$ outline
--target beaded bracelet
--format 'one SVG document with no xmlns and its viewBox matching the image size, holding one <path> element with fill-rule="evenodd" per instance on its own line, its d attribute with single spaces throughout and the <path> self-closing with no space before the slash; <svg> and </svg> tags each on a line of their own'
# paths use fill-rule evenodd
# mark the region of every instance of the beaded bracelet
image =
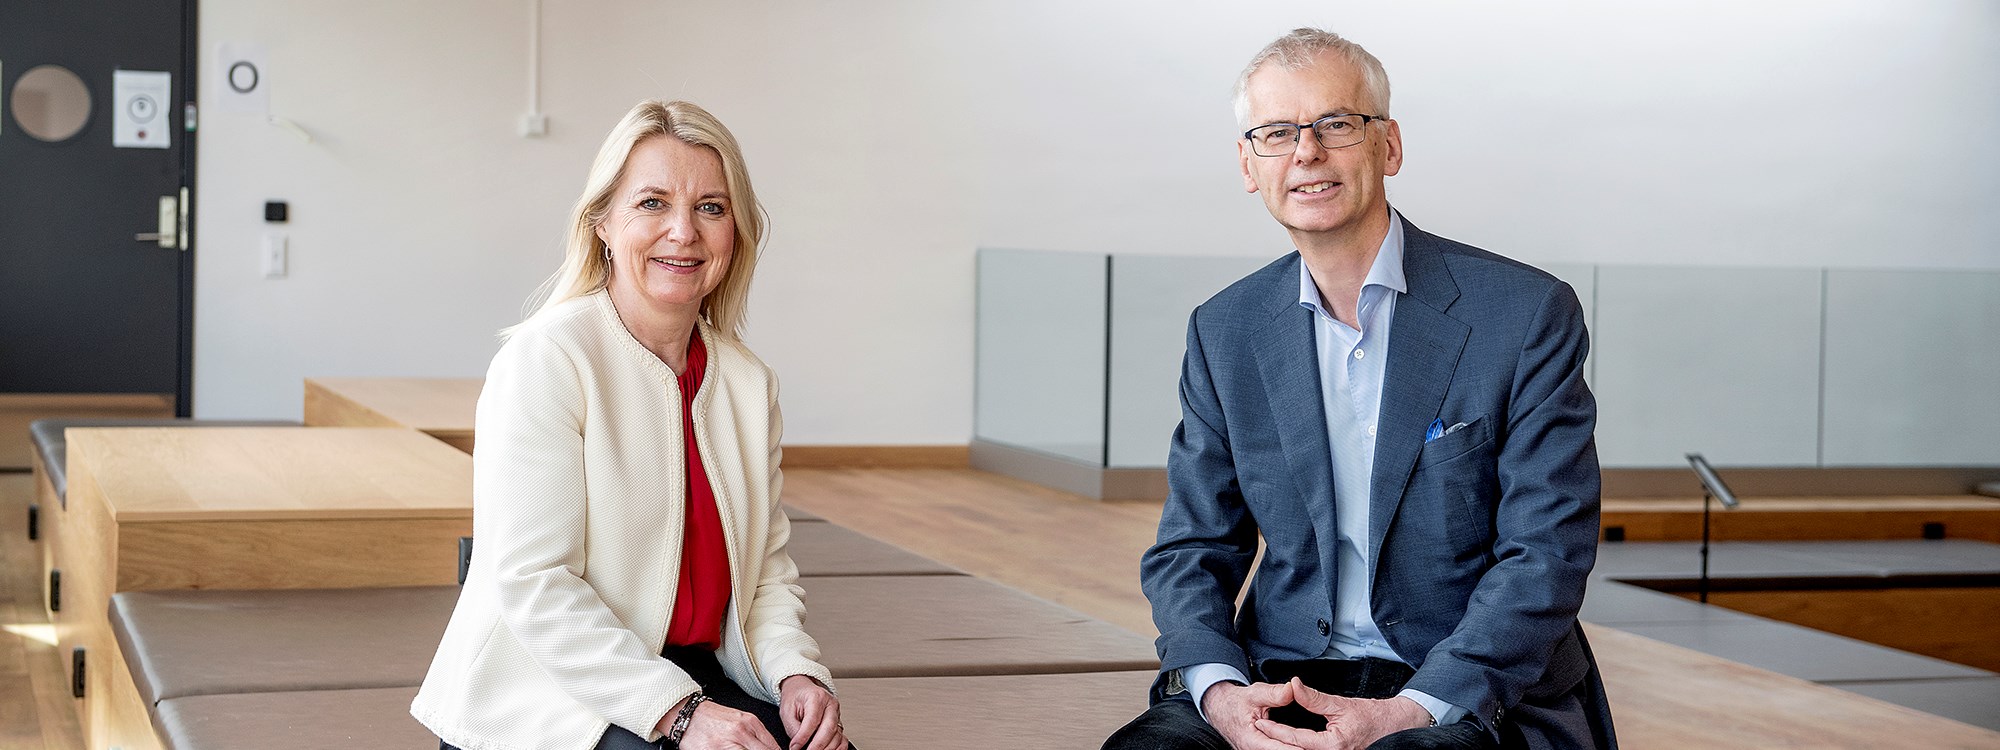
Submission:
<svg viewBox="0 0 2000 750">
<path fill-rule="evenodd" d="M 677 715 L 665 739 L 669 747 L 677 747 L 692 721 L 695 711 L 700 704 L 710 699 L 699 691 L 690 695 Z"/>
</svg>

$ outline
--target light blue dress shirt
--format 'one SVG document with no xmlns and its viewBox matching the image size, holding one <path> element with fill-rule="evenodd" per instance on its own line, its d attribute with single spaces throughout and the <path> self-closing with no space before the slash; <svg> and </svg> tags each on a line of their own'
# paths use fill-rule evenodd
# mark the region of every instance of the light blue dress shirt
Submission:
<svg viewBox="0 0 2000 750">
<path fill-rule="evenodd" d="M 1320 292 L 1304 262 L 1300 266 L 1300 305 L 1312 311 L 1321 391 L 1331 453 L 1337 540 L 1336 579 L 1329 647 L 1322 657 L 1336 659 L 1375 658 L 1403 662 L 1387 643 L 1373 618 L 1370 599 L 1369 498 L 1390 329 L 1398 293 L 1409 291 L 1403 269 L 1403 231 L 1400 216 L 1391 208 L 1390 227 L 1363 283 L 1357 305 L 1358 330 L 1339 321 L 1323 303 Z M 1200 710 L 1201 699 L 1214 683 L 1226 680 L 1247 684 L 1247 678 L 1230 665 L 1211 663 L 1187 667 L 1181 676 Z M 1415 690 L 1405 689 L 1398 694 L 1418 702 L 1441 725 L 1459 721 L 1468 711 Z"/>
</svg>

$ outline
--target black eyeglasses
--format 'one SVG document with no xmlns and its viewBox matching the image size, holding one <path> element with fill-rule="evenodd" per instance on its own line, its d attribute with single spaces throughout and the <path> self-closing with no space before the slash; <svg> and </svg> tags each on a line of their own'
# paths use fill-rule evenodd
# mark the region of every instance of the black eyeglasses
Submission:
<svg viewBox="0 0 2000 750">
<path fill-rule="evenodd" d="M 1363 114 L 1331 114 L 1309 124 L 1279 123 L 1264 125 L 1245 131 L 1243 137 L 1250 141 L 1254 154 L 1264 157 L 1278 157 L 1293 154 L 1298 145 L 1300 130 L 1311 129 L 1321 148 L 1336 149 L 1351 146 L 1365 140 L 1365 126 L 1372 121 L 1387 121 L 1386 117 Z"/>
</svg>

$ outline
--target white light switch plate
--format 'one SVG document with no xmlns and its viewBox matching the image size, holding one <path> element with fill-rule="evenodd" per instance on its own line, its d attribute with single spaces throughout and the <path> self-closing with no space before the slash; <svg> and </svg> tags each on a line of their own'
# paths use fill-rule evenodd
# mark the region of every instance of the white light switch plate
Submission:
<svg viewBox="0 0 2000 750">
<path fill-rule="evenodd" d="M 269 231 L 262 236 L 261 251 L 263 277 L 269 279 L 286 278 L 288 265 L 288 238 L 285 232 Z"/>
</svg>

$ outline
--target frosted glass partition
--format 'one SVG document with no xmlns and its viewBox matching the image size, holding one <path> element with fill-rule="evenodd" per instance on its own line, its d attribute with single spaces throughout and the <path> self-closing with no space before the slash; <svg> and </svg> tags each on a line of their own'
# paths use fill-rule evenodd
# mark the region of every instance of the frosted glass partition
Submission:
<svg viewBox="0 0 2000 750">
<path fill-rule="evenodd" d="M 1596 344 L 1595 334 L 1597 327 L 1595 315 L 1596 303 L 1595 299 L 1597 266 L 1585 264 L 1563 263 L 1550 263 L 1537 265 L 1543 270 L 1570 285 L 1576 293 L 1583 311 L 1587 329 L 1591 335 L 1592 346 L 1585 363 L 1585 382 L 1594 387 L 1596 383 L 1595 378 Z"/>
<path fill-rule="evenodd" d="M 977 439 L 1080 461 L 1096 467 L 1153 468 L 1165 466 L 1169 441 L 1180 416 L 1177 392 L 1187 317 L 1198 304 L 1271 259 L 1121 255 L 982 249 L 978 253 L 976 432 Z"/>
<path fill-rule="evenodd" d="M 980 249 L 977 256 L 975 434 L 979 439 L 1101 465 L 1105 458 L 1106 320 L 1108 265 L 1106 255 L 1022 250 Z"/>
<path fill-rule="evenodd" d="M 2000 465 L 2000 272 L 1829 270 L 1826 282 L 1826 360 L 1823 461 L 1828 466 Z"/>
<path fill-rule="evenodd" d="M 1164 467 L 1172 434 L 1180 419 L 1178 384 L 1187 323 L 1193 309 L 1230 284 L 1271 262 L 1262 258 L 1183 257 L 1116 255 L 1111 257 L 1110 335 L 1108 467 Z"/>
<path fill-rule="evenodd" d="M 1601 266 L 1550 263 L 1544 267 L 1573 286 L 1585 310 L 1593 347 L 1586 374 L 1599 405 L 1597 447 L 1605 468 L 1681 468 L 1687 452 L 1699 451 L 1723 467 L 2000 467 L 2000 272 Z M 1180 412 L 1177 391 L 1188 316 L 1197 305 L 1270 259 L 983 250 L 979 251 L 976 440 L 1034 451 L 1111 473 L 1162 469 Z"/>
<path fill-rule="evenodd" d="M 1820 289 L 1819 269 L 1665 268 L 1604 266 L 1598 269 L 1596 295 L 1596 387 L 1599 410 L 1597 444 L 1602 464 L 1609 467 L 1685 467 L 1684 453 L 1701 452 L 1719 466 L 1814 466 L 1817 462 Z"/>
</svg>

